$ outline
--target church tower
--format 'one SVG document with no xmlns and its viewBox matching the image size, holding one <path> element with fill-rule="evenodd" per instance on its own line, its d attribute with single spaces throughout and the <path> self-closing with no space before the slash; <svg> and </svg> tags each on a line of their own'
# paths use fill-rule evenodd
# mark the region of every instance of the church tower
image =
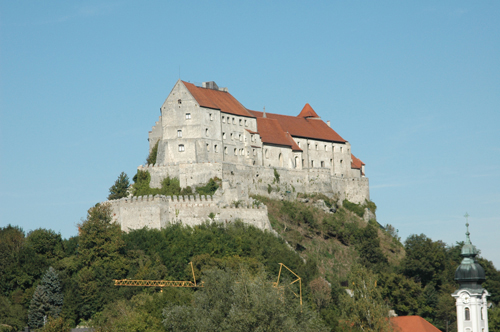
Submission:
<svg viewBox="0 0 500 332">
<path fill-rule="evenodd" d="M 485 281 L 485 271 L 476 260 L 477 251 L 470 241 L 469 225 L 467 221 L 466 240 L 461 252 L 463 259 L 460 265 L 455 272 L 455 280 L 460 284 L 460 288 L 451 295 L 456 299 L 457 317 L 457 322 L 458 332 L 488 332 L 487 297 L 490 294 L 480 284 Z"/>
</svg>

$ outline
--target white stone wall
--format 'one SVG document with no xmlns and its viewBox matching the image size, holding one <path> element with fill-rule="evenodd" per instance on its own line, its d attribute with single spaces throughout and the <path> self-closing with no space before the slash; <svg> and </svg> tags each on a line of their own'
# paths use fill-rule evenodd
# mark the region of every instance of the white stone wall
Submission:
<svg viewBox="0 0 500 332">
<path fill-rule="evenodd" d="M 134 229 L 140 229 L 144 227 L 160 229 L 168 223 L 168 208 L 166 198 L 163 196 L 151 196 L 143 196 L 126 198 L 110 201 L 111 206 L 113 213 L 113 220 L 119 222 L 123 231 L 128 231 Z"/>
<path fill-rule="evenodd" d="M 159 229 L 173 223 L 181 223 L 185 225 L 194 226 L 199 225 L 211 219 L 209 217 L 211 213 L 214 215 L 213 221 L 227 224 L 239 220 L 247 224 L 252 225 L 263 230 L 271 230 L 271 228 L 265 205 L 255 206 L 243 206 L 239 207 L 231 206 L 227 206 L 220 201 L 217 202 L 212 196 L 197 195 L 183 196 L 158 196 L 142 196 L 110 201 L 114 221 L 120 223 L 122 231 L 128 231 L 135 229 L 140 229 L 144 227 L 155 229 Z"/>
</svg>

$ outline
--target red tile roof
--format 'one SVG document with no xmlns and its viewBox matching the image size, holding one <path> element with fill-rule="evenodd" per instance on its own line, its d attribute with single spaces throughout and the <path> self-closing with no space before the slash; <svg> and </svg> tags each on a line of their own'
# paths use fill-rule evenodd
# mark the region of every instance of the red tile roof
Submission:
<svg viewBox="0 0 500 332">
<path fill-rule="evenodd" d="M 361 160 L 357 158 L 351 153 L 352 162 L 351 163 L 351 168 L 356 169 L 362 169 L 362 165 L 366 165 Z"/>
<path fill-rule="evenodd" d="M 274 119 L 278 120 L 282 128 L 292 136 L 297 137 L 309 138 L 326 141 L 335 142 L 347 142 L 323 121 L 319 119 L 302 118 L 291 116 L 269 113 L 266 112 L 266 117 L 270 119 Z M 263 114 L 262 112 L 248 110 L 258 118 L 256 119 L 262 118 Z M 259 126 L 258 127 L 259 133 L 263 134 Z"/>
<path fill-rule="evenodd" d="M 317 114 L 307 102 L 306 104 L 302 110 L 297 117 L 302 118 L 306 118 L 310 117 L 315 118 L 320 118 Z"/>
<path fill-rule="evenodd" d="M 283 129 L 280 124 L 276 119 L 265 118 L 259 117 L 261 118 L 257 118 L 257 127 L 259 128 L 259 132 L 262 142 L 266 143 L 287 146 L 292 147 L 292 143 L 291 143 L 289 138 Z"/>
<path fill-rule="evenodd" d="M 287 132 L 286 134 L 291 144 L 292 150 L 293 151 L 303 151 L 297 144 L 290 134 Z"/>
<path fill-rule="evenodd" d="M 207 88 L 198 87 L 191 83 L 181 81 L 186 87 L 199 104 L 200 106 L 214 109 L 218 109 L 222 112 L 241 116 L 252 117 L 256 117 L 252 114 L 229 93 L 224 91 L 215 90 Z"/>
<path fill-rule="evenodd" d="M 394 327 L 396 332 L 439 332 L 441 331 L 420 316 L 399 316 L 397 317 L 392 317 L 390 320 Z"/>
</svg>

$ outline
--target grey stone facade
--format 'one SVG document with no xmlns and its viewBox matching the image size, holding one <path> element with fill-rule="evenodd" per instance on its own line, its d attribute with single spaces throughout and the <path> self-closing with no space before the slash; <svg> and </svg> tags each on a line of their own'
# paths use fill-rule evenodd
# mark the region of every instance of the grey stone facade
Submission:
<svg viewBox="0 0 500 332">
<path fill-rule="evenodd" d="M 252 111 L 245 108 L 227 92 L 226 88 L 219 89 L 215 83 L 207 82 L 201 87 L 178 80 L 161 108 L 161 115 L 149 133 L 150 151 L 158 141 L 157 163 L 153 165 L 138 166 L 140 170 L 147 170 L 151 175 L 151 187 L 160 187 L 161 181 L 167 176 L 179 178 L 181 187 L 202 185 L 215 176 L 223 181 L 223 186 L 214 197 L 152 197 L 128 198 L 111 202 L 116 220 L 121 224 L 123 230 L 147 227 L 160 228 L 170 223 L 182 222 L 191 226 L 206 221 L 212 212 L 215 221 L 230 222 L 239 219 L 263 229 L 270 229 L 266 207 L 255 208 L 250 195 L 254 194 L 293 199 L 297 193 L 321 193 L 342 200 L 346 198 L 352 202 L 359 203 L 369 199 L 369 181 L 364 175 L 364 164 L 351 154 L 351 146 L 323 122 L 311 108 L 304 112 L 305 122 L 320 128 L 326 134 L 313 137 L 305 137 L 298 131 L 288 131 L 288 117 Z M 259 128 L 259 123 L 270 123 L 283 132 L 275 139 L 276 129 Z M 237 202 L 244 207 L 232 208 L 232 202 Z M 278 119 L 268 121 L 268 115 Z M 276 177 L 276 171 L 280 177 L 278 182 Z"/>
</svg>

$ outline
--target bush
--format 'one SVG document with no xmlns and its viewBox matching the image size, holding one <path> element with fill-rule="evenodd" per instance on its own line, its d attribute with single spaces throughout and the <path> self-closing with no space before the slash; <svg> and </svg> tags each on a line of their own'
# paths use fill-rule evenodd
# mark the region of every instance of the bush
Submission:
<svg viewBox="0 0 500 332">
<path fill-rule="evenodd" d="M 152 149 L 146 161 L 146 164 L 150 164 L 152 165 L 156 164 L 157 159 L 157 155 L 159 143 L 159 140 L 158 140 Z"/>
<path fill-rule="evenodd" d="M 348 210 L 356 214 L 360 217 L 363 217 L 365 211 L 363 206 L 360 204 L 359 203 L 357 204 L 351 202 L 346 199 L 343 202 L 343 206 Z"/>
<path fill-rule="evenodd" d="M 196 188 L 196 192 L 201 195 L 214 195 L 214 194 L 219 187 L 219 185 L 220 179 L 216 178 L 211 178 L 205 186 L 201 186 Z"/>
</svg>

